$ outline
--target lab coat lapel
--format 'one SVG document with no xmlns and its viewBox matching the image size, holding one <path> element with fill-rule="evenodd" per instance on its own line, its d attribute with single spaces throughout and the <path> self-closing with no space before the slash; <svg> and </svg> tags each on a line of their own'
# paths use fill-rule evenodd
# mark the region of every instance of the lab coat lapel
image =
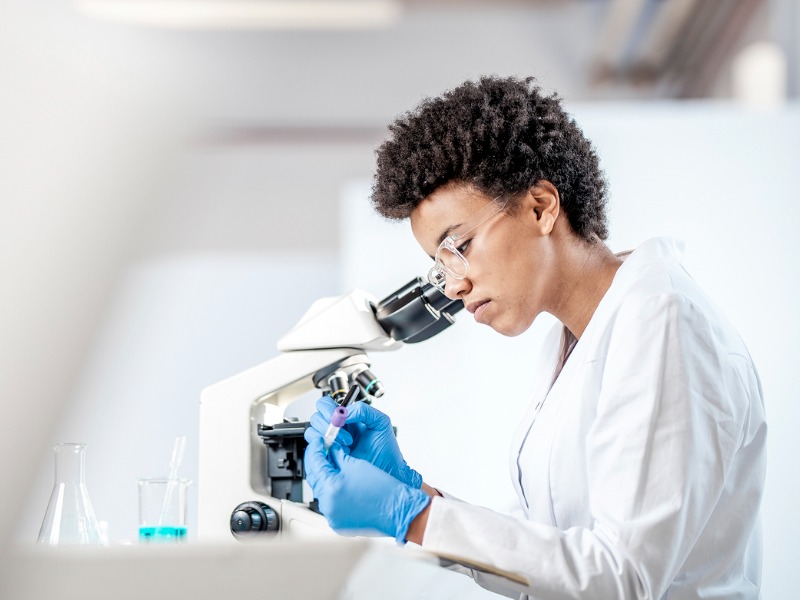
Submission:
<svg viewBox="0 0 800 600">
<path fill-rule="evenodd" d="M 521 474 L 518 460 L 520 451 L 535 419 L 553 384 L 553 376 L 558 362 L 560 351 L 560 341 L 564 326 L 556 320 L 545 338 L 539 358 L 532 364 L 533 378 L 533 389 L 530 400 L 512 439 L 509 464 L 512 483 L 519 498 L 523 499 L 523 509 L 527 516 L 528 504 L 521 482 Z"/>
</svg>

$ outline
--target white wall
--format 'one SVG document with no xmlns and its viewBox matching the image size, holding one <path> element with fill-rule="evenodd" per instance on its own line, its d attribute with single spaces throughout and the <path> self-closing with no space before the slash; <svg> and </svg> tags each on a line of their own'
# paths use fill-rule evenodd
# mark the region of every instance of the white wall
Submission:
<svg viewBox="0 0 800 600">
<path fill-rule="evenodd" d="M 765 539 L 763 593 L 767 598 L 784 598 L 794 589 L 800 521 L 794 516 L 800 500 L 796 461 L 800 448 L 794 425 L 800 421 L 800 388 L 796 365 L 800 350 L 800 271 L 797 267 L 800 244 L 796 231 L 800 212 L 793 189 L 800 153 L 800 111 L 797 107 L 782 113 L 749 113 L 728 105 L 696 105 L 620 106 L 575 106 L 576 118 L 597 147 L 611 186 L 611 248 L 616 251 L 631 248 L 650 237 L 664 235 L 683 239 L 687 247 L 684 265 L 734 323 L 748 346 L 760 373 L 766 400 L 770 430 L 768 476 L 762 513 Z M 544 324 L 538 322 L 520 338 L 504 338 L 475 323 L 468 314 L 460 313 L 454 326 L 428 342 L 383 355 L 373 354 L 374 369 L 389 391 L 377 406 L 393 417 L 406 458 L 431 483 L 474 503 L 506 511 L 512 494 L 508 474 L 508 440 L 525 403 L 529 383 L 525 364 L 536 359 L 534 351 Z M 407 224 L 390 224 L 373 215 L 365 198 L 369 185 L 354 185 L 344 194 L 343 219 L 353 236 L 343 236 L 345 282 L 385 295 L 428 268 L 430 259 L 416 246 Z"/>
<path fill-rule="evenodd" d="M 118 32 L 112 38 L 70 18 L 68 3 L 30 3 L 11 0 L 0 3 L 0 214 L 0 404 L 5 408 L 0 430 L 0 555 L 13 525 L 18 522 L 37 463 L 47 451 L 50 430 L 70 394 L 120 268 L 135 242 L 134 231 L 162 174 L 168 167 L 187 130 L 185 118 L 172 110 L 177 93 L 154 84 L 168 60 L 150 54 L 154 49 L 127 44 L 130 32 Z"/>
</svg>

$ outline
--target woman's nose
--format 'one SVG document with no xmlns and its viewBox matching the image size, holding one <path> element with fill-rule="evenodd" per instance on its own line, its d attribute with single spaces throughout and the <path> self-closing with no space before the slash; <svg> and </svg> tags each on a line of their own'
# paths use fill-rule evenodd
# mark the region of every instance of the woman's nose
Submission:
<svg viewBox="0 0 800 600">
<path fill-rule="evenodd" d="M 460 299 L 463 293 L 467 292 L 471 288 L 471 283 L 466 277 L 458 279 L 447 274 L 445 284 L 445 295 L 452 300 Z"/>
</svg>

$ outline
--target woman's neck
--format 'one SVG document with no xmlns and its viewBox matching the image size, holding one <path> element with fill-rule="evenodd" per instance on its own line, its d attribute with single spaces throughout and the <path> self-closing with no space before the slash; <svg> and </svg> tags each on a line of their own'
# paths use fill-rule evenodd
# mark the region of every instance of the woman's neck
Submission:
<svg viewBox="0 0 800 600">
<path fill-rule="evenodd" d="M 622 261 L 617 257 L 599 240 L 593 243 L 586 242 L 581 240 L 571 244 L 572 248 L 564 254 L 564 263 L 559 270 L 561 281 L 552 313 L 565 325 L 576 338 L 580 339 L 603 297 L 607 292 Z"/>
</svg>

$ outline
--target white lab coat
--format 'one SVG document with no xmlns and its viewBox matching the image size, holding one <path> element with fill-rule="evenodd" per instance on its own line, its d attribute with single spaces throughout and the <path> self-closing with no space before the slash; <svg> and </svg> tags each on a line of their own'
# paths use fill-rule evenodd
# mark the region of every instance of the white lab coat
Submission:
<svg viewBox="0 0 800 600">
<path fill-rule="evenodd" d="M 511 475 L 527 520 L 504 515 L 447 497 L 433 499 L 422 547 L 484 570 L 471 572 L 480 585 L 512 597 L 624 599 L 760 598 L 761 539 L 758 515 L 764 480 L 766 428 L 762 392 L 752 360 L 737 333 L 681 267 L 679 243 L 653 239 L 636 249 L 623 263 L 582 336 L 558 374 L 563 326 L 553 330 L 541 359 L 531 364 L 537 387 L 512 443 Z M 522 584 L 485 573 L 496 570 L 522 579 Z"/>
</svg>

